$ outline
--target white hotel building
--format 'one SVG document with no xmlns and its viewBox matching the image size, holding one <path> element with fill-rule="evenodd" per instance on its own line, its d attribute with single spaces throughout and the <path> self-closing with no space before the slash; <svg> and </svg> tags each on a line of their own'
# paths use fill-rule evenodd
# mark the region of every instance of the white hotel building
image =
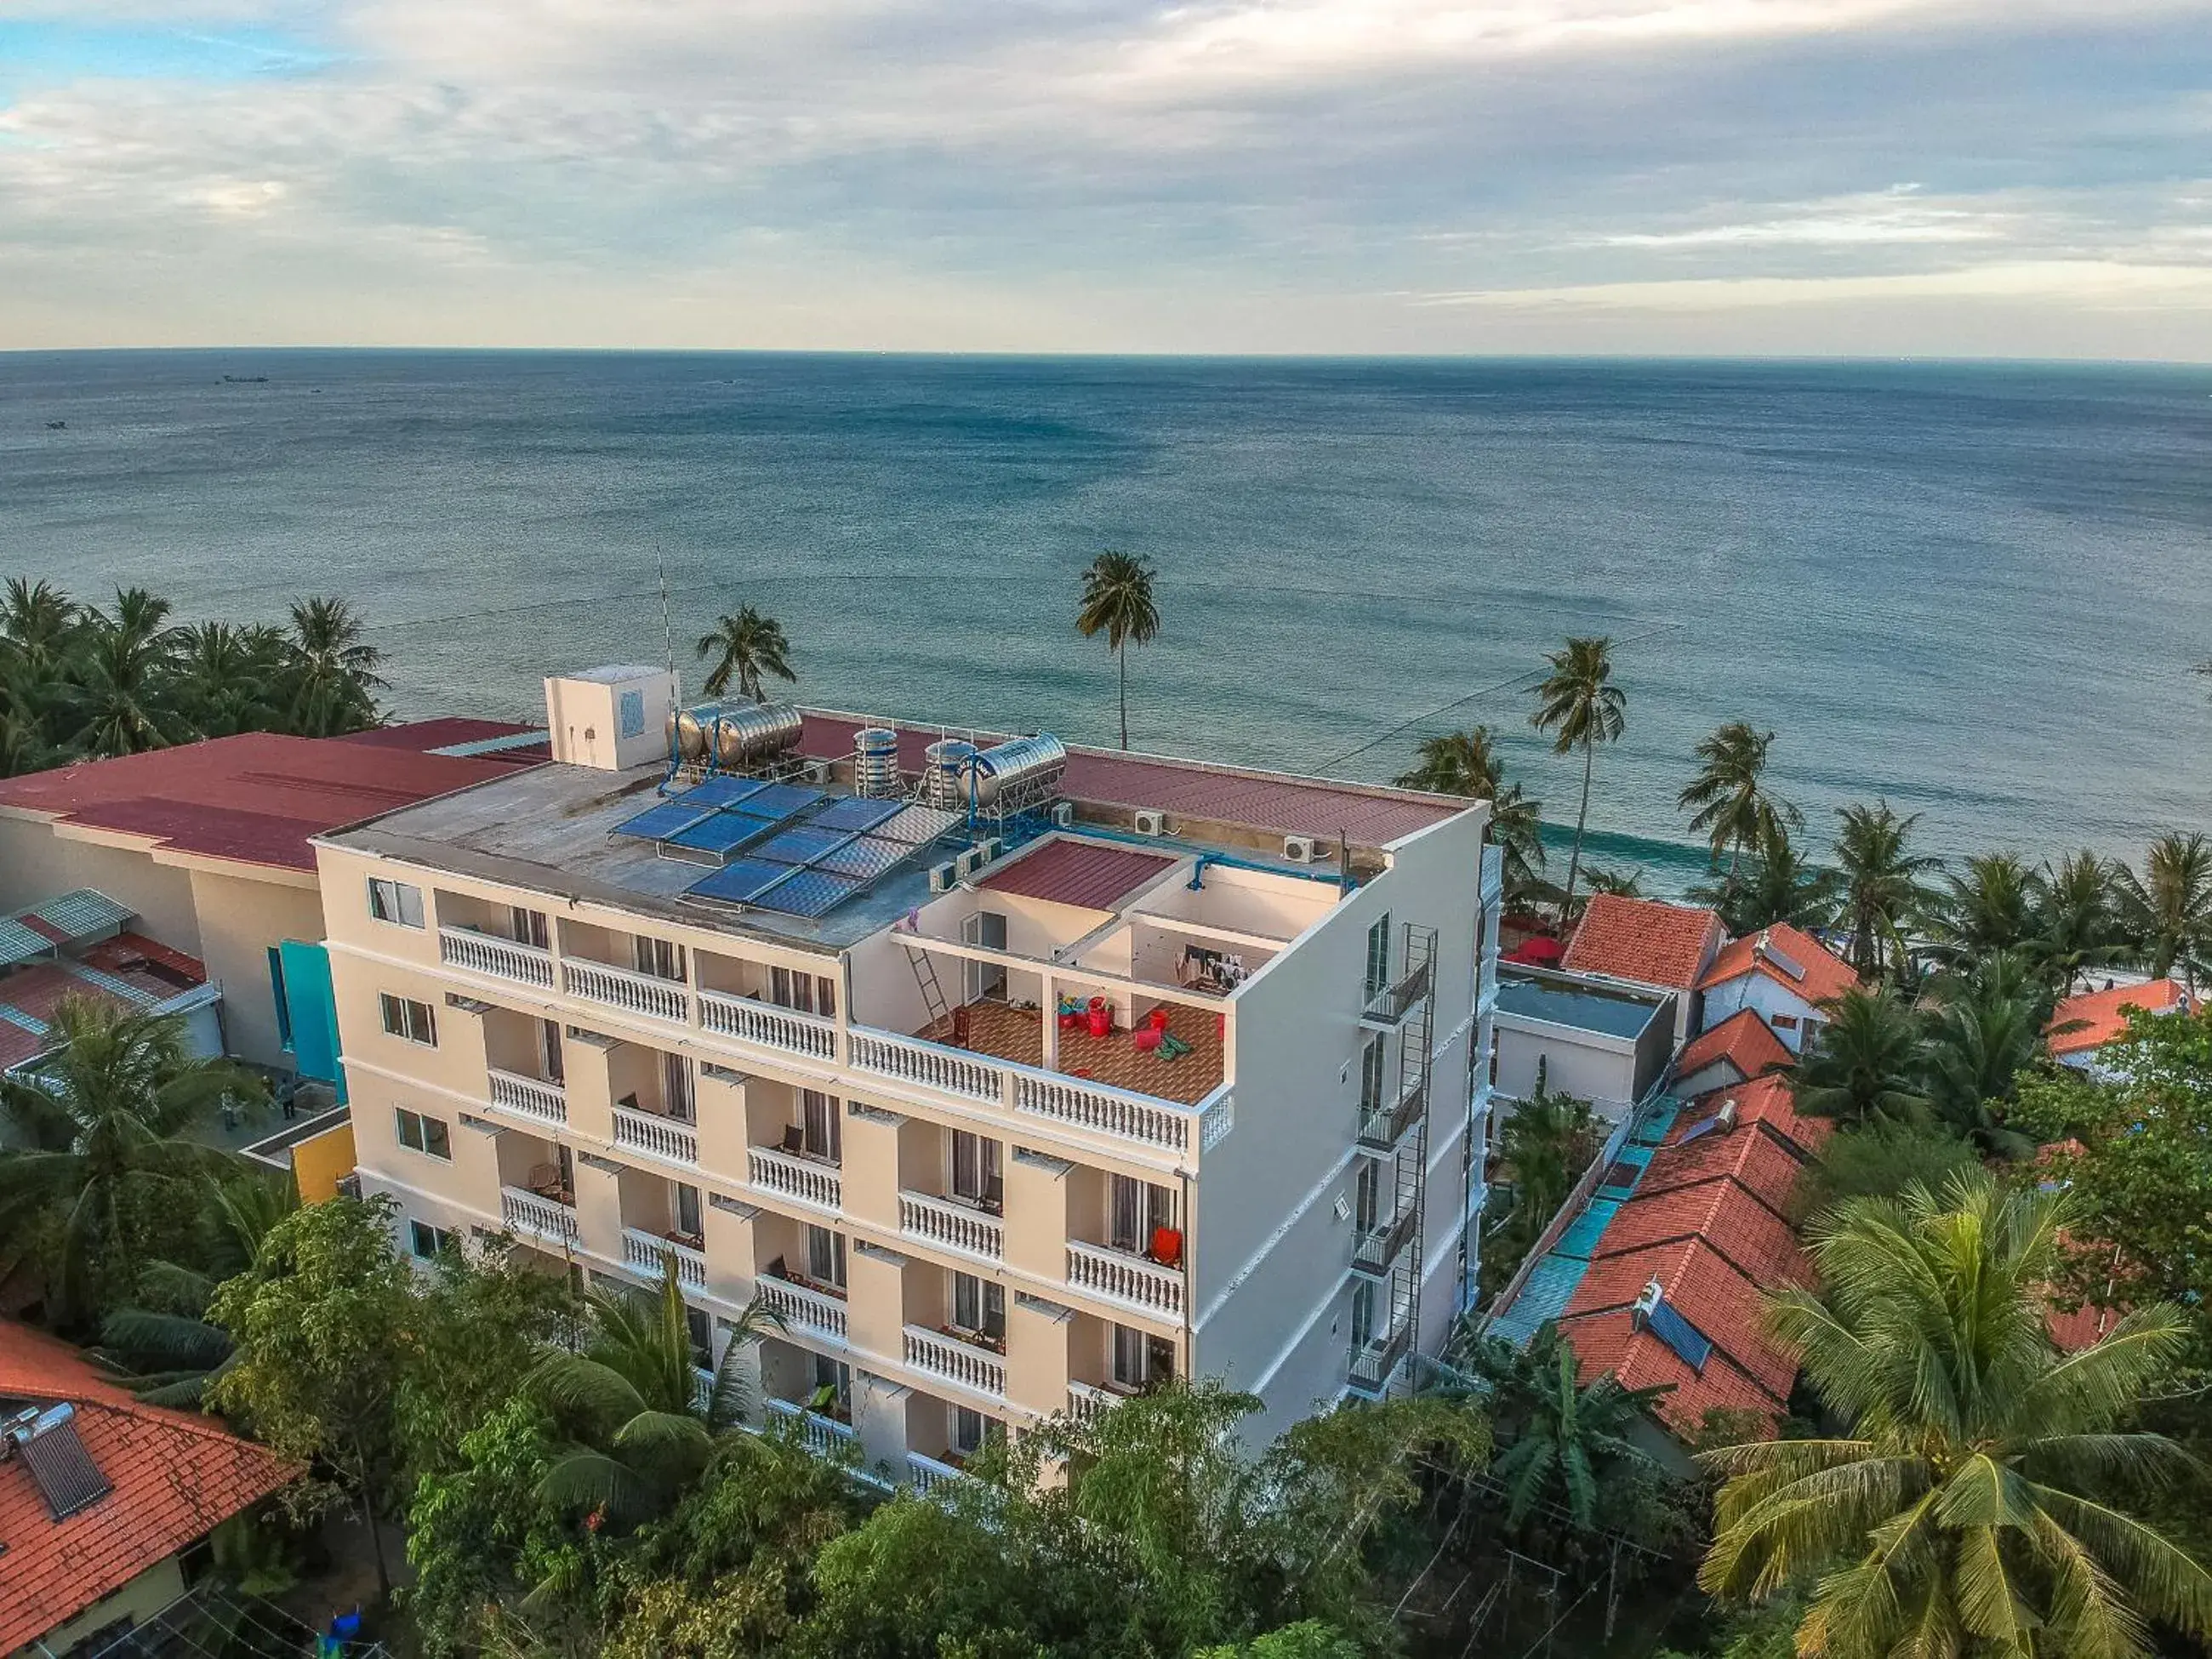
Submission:
<svg viewBox="0 0 2212 1659">
<path fill-rule="evenodd" d="M 1481 1205 L 1498 890 L 1482 803 L 1032 741 L 966 764 L 939 737 L 822 714 L 750 709 L 702 741 L 733 764 L 672 775 L 659 720 L 676 686 L 659 671 L 611 669 L 547 683 L 554 760 L 318 838 L 319 873 L 362 1188 L 398 1200 L 403 1247 L 424 1253 L 466 1230 L 508 1232 L 551 1262 L 611 1279 L 649 1283 L 673 1255 L 703 1364 L 720 1353 L 725 1321 L 758 1294 L 784 1321 L 757 1352 L 763 1397 L 818 1442 L 854 1441 L 878 1476 L 927 1485 L 994 1430 L 1098 1408 L 1170 1376 L 1218 1376 L 1264 1400 L 1255 1443 L 1344 1395 L 1401 1389 L 1468 1299 Z"/>
</svg>

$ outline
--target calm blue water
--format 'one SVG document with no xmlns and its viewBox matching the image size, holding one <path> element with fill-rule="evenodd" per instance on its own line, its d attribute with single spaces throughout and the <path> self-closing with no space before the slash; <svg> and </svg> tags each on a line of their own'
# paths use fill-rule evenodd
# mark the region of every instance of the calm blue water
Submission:
<svg viewBox="0 0 2212 1659">
<path fill-rule="evenodd" d="M 1932 849 L 2134 848 L 2160 829 L 2212 823 L 2212 686 L 2185 670 L 2212 653 L 2212 369 L 1516 362 L 1380 363 L 227 351 L 0 356 L 0 574 L 45 574 L 88 598 L 124 582 L 157 586 L 193 617 L 273 617 L 294 593 L 342 591 L 379 623 L 399 710 L 534 715 L 547 668 L 663 654 L 658 564 L 670 572 L 678 653 L 721 610 L 750 600 L 783 621 L 811 702 L 1111 741 L 1111 661 L 1071 631 L 1079 570 L 1102 547 L 1141 550 L 1159 565 L 1165 633 L 1132 661 L 1132 735 L 1141 747 L 1374 778 L 1403 767 L 1416 737 L 1454 723 L 1489 722 L 1524 781 L 1571 819 L 1577 775 L 1528 728 L 1526 674 L 1569 631 L 1611 633 L 1631 705 L 1626 740 L 1598 760 L 1599 857 L 1673 884 L 1683 870 L 1674 800 L 1697 737 L 1730 717 L 1777 728 L 1776 780 L 1824 831 L 1834 805 L 1881 793 L 1925 815 Z"/>
</svg>

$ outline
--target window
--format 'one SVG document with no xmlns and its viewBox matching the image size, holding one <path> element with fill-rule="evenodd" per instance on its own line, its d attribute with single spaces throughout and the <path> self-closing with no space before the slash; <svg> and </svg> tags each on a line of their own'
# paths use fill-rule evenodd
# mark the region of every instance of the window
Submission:
<svg viewBox="0 0 2212 1659">
<path fill-rule="evenodd" d="M 1006 1329 L 1005 1291 L 1003 1285 L 967 1273 L 954 1273 L 953 1322 L 957 1328 L 981 1334 L 994 1341 L 1003 1341 Z"/>
<path fill-rule="evenodd" d="M 418 1220 L 410 1220 L 409 1227 L 410 1253 L 418 1259 L 428 1260 L 455 1247 L 457 1238 L 452 1231 L 434 1226 Z"/>
<path fill-rule="evenodd" d="M 1360 1162 L 1355 1188 L 1354 1224 L 1357 1231 L 1363 1235 L 1371 1231 L 1379 1223 L 1381 1164 L 1377 1160 L 1363 1158 Z"/>
<path fill-rule="evenodd" d="M 1356 1352 L 1368 1346 L 1374 1335 L 1374 1285 L 1364 1281 L 1355 1285 L 1352 1296 L 1351 1315 L 1352 1347 Z"/>
<path fill-rule="evenodd" d="M 517 942 L 544 950 L 549 947 L 549 933 L 546 917 L 543 914 L 519 906 L 510 907 L 512 937 Z"/>
<path fill-rule="evenodd" d="M 847 1242 L 843 1236 L 823 1226 L 806 1224 L 804 1229 L 808 1275 L 817 1282 L 843 1290 L 847 1285 Z"/>
<path fill-rule="evenodd" d="M 848 1364 L 817 1353 L 811 1356 L 812 1393 L 808 1404 L 811 1410 L 843 1416 L 850 1413 L 851 1371 Z"/>
<path fill-rule="evenodd" d="M 421 890 L 416 886 L 392 880 L 371 878 L 368 883 L 369 909 L 373 917 L 378 921 L 416 928 L 424 927 L 424 915 Z"/>
<path fill-rule="evenodd" d="M 565 1084 L 565 1066 L 561 1023 L 547 1018 L 540 1023 L 540 1045 L 543 1074 L 547 1080 L 557 1085 Z"/>
<path fill-rule="evenodd" d="M 634 940 L 635 965 L 638 972 L 654 977 L 680 982 L 686 978 L 684 946 L 669 941 L 638 936 Z"/>
<path fill-rule="evenodd" d="M 700 1191 L 696 1187 L 684 1183 L 674 1183 L 676 1231 L 695 1243 L 702 1237 L 702 1222 Z"/>
<path fill-rule="evenodd" d="M 835 1097 L 812 1090 L 800 1091 L 802 1117 L 801 1149 L 810 1156 L 836 1163 L 842 1160 L 842 1126 L 839 1101 Z"/>
<path fill-rule="evenodd" d="M 435 1046 L 436 1037 L 433 1010 L 427 1004 L 382 993 L 380 996 L 383 1030 L 387 1033 L 424 1046 Z"/>
<path fill-rule="evenodd" d="M 1109 1175 L 1109 1243 L 1114 1249 L 1133 1254 L 1149 1253 L 1156 1230 L 1176 1227 L 1176 1196 L 1173 1190 L 1117 1174 Z"/>
<path fill-rule="evenodd" d="M 1389 988 L 1390 977 L 1390 916 L 1386 913 L 1368 929 L 1366 945 L 1365 994 L 1368 1001 L 1372 1002 Z"/>
<path fill-rule="evenodd" d="M 981 1413 L 967 1407 L 956 1406 L 951 1408 L 950 1449 L 954 1455 L 963 1457 L 981 1450 L 991 1420 Z"/>
<path fill-rule="evenodd" d="M 1000 1161 L 1000 1142 L 965 1131 L 953 1131 L 951 1134 L 951 1181 L 953 1195 L 975 1204 L 996 1205 L 1003 1200 L 1003 1187 Z"/>
<path fill-rule="evenodd" d="M 769 968 L 769 1000 L 778 1006 L 801 1012 L 834 1018 L 836 1006 L 836 980 L 828 976 L 819 976 L 783 967 Z"/>
<path fill-rule="evenodd" d="M 660 1056 L 664 1098 L 667 1115 L 673 1119 L 688 1122 L 695 1118 L 694 1077 L 691 1060 L 685 1055 L 665 1053 Z"/>
<path fill-rule="evenodd" d="M 404 1109 L 396 1109 L 397 1139 L 404 1148 L 450 1162 L 452 1154 L 448 1126 L 441 1120 Z"/>
<path fill-rule="evenodd" d="M 1115 1386 L 1127 1391 L 1140 1390 L 1170 1381 L 1174 1374 L 1174 1344 L 1170 1340 L 1117 1323 L 1112 1327 L 1111 1375 Z"/>
<path fill-rule="evenodd" d="M 1385 1054 L 1383 1039 L 1378 1036 L 1369 1036 L 1362 1050 L 1359 1109 L 1364 1115 L 1377 1111 L 1382 1107 L 1385 1076 Z"/>
<path fill-rule="evenodd" d="M 701 1370 L 713 1370 L 714 1364 L 712 1349 L 712 1325 L 708 1317 L 702 1310 L 687 1306 L 685 1310 L 687 1331 L 693 1364 Z"/>
</svg>

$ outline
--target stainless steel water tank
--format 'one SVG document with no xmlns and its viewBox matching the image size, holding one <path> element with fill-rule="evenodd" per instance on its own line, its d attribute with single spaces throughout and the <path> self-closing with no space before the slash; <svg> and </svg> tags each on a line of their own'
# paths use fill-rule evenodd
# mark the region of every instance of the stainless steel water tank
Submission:
<svg viewBox="0 0 2212 1659">
<path fill-rule="evenodd" d="M 975 744 L 961 739 L 943 739 L 927 745 L 923 775 L 924 799 L 927 805 L 943 810 L 958 810 L 966 805 L 967 783 L 965 772 L 968 762 L 979 752 Z"/>
<path fill-rule="evenodd" d="M 898 732 L 890 728 L 869 726 L 856 731 L 854 740 L 855 765 L 854 793 L 866 798 L 885 799 L 899 794 Z"/>
<path fill-rule="evenodd" d="M 797 744 L 803 732 L 803 719 L 796 705 L 787 703 L 755 704 L 746 701 L 702 703 L 678 712 L 670 721 L 680 759 L 693 764 L 706 763 L 712 750 L 715 765 L 722 769 L 739 769 L 788 750 Z"/>
<path fill-rule="evenodd" d="M 986 749 L 970 757 L 963 769 L 963 802 L 970 792 L 977 805 L 987 807 L 1018 794 L 1030 801 L 1042 799 L 1055 788 L 1067 764 L 1066 748 L 1051 733 L 1041 733 Z"/>
</svg>

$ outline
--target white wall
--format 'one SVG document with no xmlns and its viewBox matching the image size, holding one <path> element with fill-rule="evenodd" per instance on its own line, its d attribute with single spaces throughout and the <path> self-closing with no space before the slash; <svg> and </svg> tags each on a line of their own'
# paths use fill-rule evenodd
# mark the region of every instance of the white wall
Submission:
<svg viewBox="0 0 2212 1659">
<path fill-rule="evenodd" d="M 1701 1030 L 1711 1030 L 1747 1006 L 1755 1010 L 1792 1054 L 1802 1053 L 1806 1020 L 1823 1018 L 1809 1000 L 1763 972 L 1750 972 L 1705 993 Z M 1777 1016 L 1797 1022 L 1793 1027 L 1776 1024 Z"/>
<path fill-rule="evenodd" d="M 1493 1018 L 1498 1062 L 1496 1087 L 1499 1094 L 1522 1100 L 1534 1094 L 1540 1066 L 1545 1086 L 1552 1092 L 1570 1094 L 1591 1102 L 1614 1121 L 1635 1099 L 1636 1047 L 1634 1042 L 1500 1012 Z"/>
</svg>

